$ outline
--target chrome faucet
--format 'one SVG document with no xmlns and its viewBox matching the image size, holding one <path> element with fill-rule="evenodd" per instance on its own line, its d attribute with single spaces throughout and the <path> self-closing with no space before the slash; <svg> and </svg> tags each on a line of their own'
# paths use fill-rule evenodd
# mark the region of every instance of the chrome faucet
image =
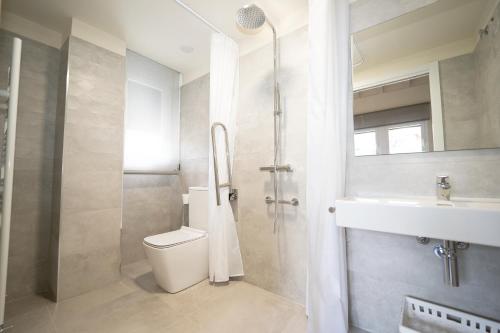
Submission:
<svg viewBox="0 0 500 333">
<path fill-rule="evenodd" d="M 437 199 L 440 200 L 444 200 L 449 201 L 450 199 L 451 189 L 451 185 L 449 181 L 449 176 L 437 176 Z"/>
</svg>

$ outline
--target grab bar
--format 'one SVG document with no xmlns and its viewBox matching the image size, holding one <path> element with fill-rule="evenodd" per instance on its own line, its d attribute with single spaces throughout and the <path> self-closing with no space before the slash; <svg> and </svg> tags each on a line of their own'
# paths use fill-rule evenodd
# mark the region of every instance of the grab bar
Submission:
<svg viewBox="0 0 500 333">
<path fill-rule="evenodd" d="M 211 127 L 211 134 L 213 154 L 215 182 L 216 196 L 217 205 L 219 206 L 221 205 L 220 194 L 220 188 L 228 187 L 230 193 L 232 190 L 232 182 L 231 167 L 229 147 L 228 134 L 227 129 L 225 125 L 219 122 L 215 122 Z M 226 157 L 228 177 L 228 182 L 220 184 L 219 175 L 219 170 L 217 154 L 217 145 L 215 135 L 215 131 L 218 126 L 222 127 L 225 135 Z"/>
</svg>

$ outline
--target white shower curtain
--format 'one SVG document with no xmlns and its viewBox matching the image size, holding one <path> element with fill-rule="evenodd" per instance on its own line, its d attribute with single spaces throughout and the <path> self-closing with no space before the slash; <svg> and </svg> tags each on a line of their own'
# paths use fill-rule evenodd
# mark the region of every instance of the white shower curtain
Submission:
<svg viewBox="0 0 500 333">
<path fill-rule="evenodd" d="M 308 326 L 308 333 L 346 333 L 348 329 L 348 307 L 345 241 L 345 231 L 336 226 L 335 214 L 328 210 L 334 207 L 336 198 L 343 197 L 345 190 L 346 151 L 347 134 L 352 122 L 352 97 L 349 28 L 349 7 L 348 0 L 309 0 L 309 52 L 310 58 L 308 131 L 307 196 L 308 237 L 309 244 L 308 265 L 307 309 L 309 317 Z"/>
<path fill-rule="evenodd" d="M 231 277 L 243 275 L 243 267 L 234 216 L 229 201 L 229 193 L 227 187 L 220 190 L 221 205 L 217 206 L 216 199 L 212 142 L 210 137 L 209 160 L 209 232 L 209 277 L 211 282 L 226 282 Z M 210 88 L 210 127 L 214 122 L 219 122 L 225 125 L 228 131 L 230 153 L 231 159 L 234 155 L 234 142 L 236 130 L 236 112 L 239 84 L 239 52 L 237 44 L 231 39 L 220 33 L 213 33 L 211 41 Z M 217 155 L 218 159 L 220 183 L 226 183 L 228 174 L 227 174 L 224 133 L 219 126 L 216 130 Z"/>
</svg>

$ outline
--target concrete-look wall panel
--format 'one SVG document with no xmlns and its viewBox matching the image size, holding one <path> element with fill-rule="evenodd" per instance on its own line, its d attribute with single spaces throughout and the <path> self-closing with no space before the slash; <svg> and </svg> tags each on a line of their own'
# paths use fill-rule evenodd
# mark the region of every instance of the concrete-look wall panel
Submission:
<svg viewBox="0 0 500 333">
<path fill-rule="evenodd" d="M 48 291 L 49 246 L 50 242 L 52 195 L 52 174 L 54 155 L 55 121 L 60 51 L 56 49 L 23 37 L 23 47 L 21 65 L 20 85 L 16 139 L 16 149 L 14 175 L 13 204 L 11 226 L 7 291 L 8 301 L 35 293 L 43 293 Z M 20 37 L 4 30 L 0 30 L 0 69 L 4 74 L 0 75 L 0 87 L 5 87 L 7 83 L 6 69 L 10 64 L 13 37 Z M 4 117 L 0 116 L 0 123 L 3 124 Z"/>
<path fill-rule="evenodd" d="M 180 176 L 176 175 L 133 175 L 129 174 L 124 176 L 123 215 L 123 224 L 121 238 L 122 264 L 132 263 L 146 258 L 142 244 L 145 237 L 167 232 L 179 229 L 182 224 L 182 189 Z"/>
<path fill-rule="evenodd" d="M 123 177 L 122 173 L 125 96 L 125 57 L 112 52 L 72 36 L 69 40 L 68 65 L 68 81 L 64 109 L 64 119 L 62 131 L 63 135 L 61 158 L 62 166 L 60 189 L 60 205 L 59 214 L 57 300 L 63 300 L 103 286 L 119 279 L 120 255 L 120 230 L 121 222 Z"/>
<path fill-rule="evenodd" d="M 181 90 L 181 138 L 180 142 L 181 150 L 181 173 L 183 186 L 183 190 L 187 193 L 188 187 L 204 186 L 208 186 L 209 137 L 210 133 L 209 114 L 210 76 L 206 75 L 183 86 Z"/>
</svg>

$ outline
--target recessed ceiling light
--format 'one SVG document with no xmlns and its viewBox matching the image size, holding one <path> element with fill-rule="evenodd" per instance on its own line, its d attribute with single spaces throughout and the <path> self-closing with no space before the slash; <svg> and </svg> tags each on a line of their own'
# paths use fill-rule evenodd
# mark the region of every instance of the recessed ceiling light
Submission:
<svg viewBox="0 0 500 333">
<path fill-rule="evenodd" d="M 190 46 L 181 46 L 180 49 L 183 53 L 187 53 L 188 54 L 193 52 L 194 50 L 194 48 Z"/>
</svg>

